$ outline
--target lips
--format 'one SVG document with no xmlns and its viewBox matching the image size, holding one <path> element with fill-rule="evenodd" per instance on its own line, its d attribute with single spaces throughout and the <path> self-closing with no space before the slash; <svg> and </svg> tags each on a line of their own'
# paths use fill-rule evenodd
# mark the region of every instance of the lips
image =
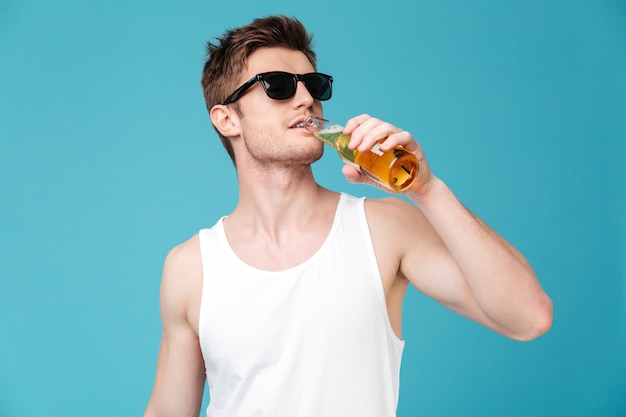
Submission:
<svg viewBox="0 0 626 417">
<path fill-rule="evenodd" d="M 306 128 L 310 125 L 309 124 L 308 120 L 310 119 L 311 115 L 308 115 L 300 117 L 299 118 L 295 120 L 290 124 L 290 128 L 294 129 L 299 128 Z"/>
</svg>

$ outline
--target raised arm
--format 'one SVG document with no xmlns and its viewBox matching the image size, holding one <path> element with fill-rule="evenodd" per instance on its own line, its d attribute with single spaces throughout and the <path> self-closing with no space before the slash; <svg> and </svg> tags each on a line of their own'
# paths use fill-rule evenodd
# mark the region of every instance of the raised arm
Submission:
<svg viewBox="0 0 626 417">
<path fill-rule="evenodd" d="M 372 217 L 374 237 L 389 244 L 391 256 L 397 256 L 398 276 L 409 280 L 415 287 L 453 310 L 513 339 L 525 341 L 538 337 L 550 328 L 552 321 L 552 302 L 541 287 L 531 267 L 522 254 L 461 204 L 444 182 L 433 175 L 420 147 L 411 134 L 385 122 L 363 115 L 351 120 L 346 126 L 346 133 L 352 133 L 352 146 L 364 151 L 383 139 L 381 149 L 389 149 L 401 144 L 416 154 L 421 165 L 417 181 L 405 194 L 416 206 L 395 198 L 370 207 L 367 215 Z M 369 182 L 351 166 L 345 166 L 343 172 L 351 182 Z M 384 233 L 397 239 L 386 239 Z"/>
<path fill-rule="evenodd" d="M 198 341 L 197 331 L 192 324 L 199 301 L 197 297 L 201 288 L 201 265 L 196 240 L 192 239 L 171 251 L 165 262 L 162 279 L 160 303 L 163 332 L 158 358 L 156 374 L 153 391 L 143 417 L 198 417 L 200 410 L 205 379 L 204 364 Z"/>
<path fill-rule="evenodd" d="M 522 254 L 461 204 L 443 182 L 434 177 L 427 193 L 419 196 L 407 194 L 420 208 L 436 236 L 431 237 L 433 243 L 422 253 L 408 250 L 402 260 L 401 271 L 411 281 L 426 288 L 439 300 L 451 308 L 513 339 L 524 341 L 532 340 L 544 333 L 550 328 L 552 320 L 552 303 L 541 287 L 532 268 Z M 437 269 L 447 271 L 447 275 L 437 277 Z"/>
</svg>

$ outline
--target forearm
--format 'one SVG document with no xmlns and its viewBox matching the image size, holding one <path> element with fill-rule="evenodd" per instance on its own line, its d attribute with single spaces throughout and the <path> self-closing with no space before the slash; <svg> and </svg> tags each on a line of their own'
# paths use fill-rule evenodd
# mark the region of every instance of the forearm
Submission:
<svg viewBox="0 0 626 417">
<path fill-rule="evenodd" d="M 427 188 L 423 188 L 419 194 L 408 192 L 406 194 L 422 211 L 447 248 L 458 267 L 477 304 L 487 317 L 504 330 L 507 336 L 523 340 L 531 339 L 545 332 L 551 324 L 552 310 L 551 302 L 540 286 L 530 265 L 521 253 L 462 205 L 445 184 L 433 176 Z"/>
</svg>

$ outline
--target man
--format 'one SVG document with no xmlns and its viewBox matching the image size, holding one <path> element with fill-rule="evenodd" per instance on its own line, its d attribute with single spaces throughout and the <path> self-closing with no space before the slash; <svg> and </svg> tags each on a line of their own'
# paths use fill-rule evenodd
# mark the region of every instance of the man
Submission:
<svg viewBox="0 0 626 417">
<path fill-rule="evenodd" d="M 154 387 L 145 416 L 198 416 L 206 376 L 210 392 L 209 417 L 395 416 L 398 398 L 400 357 L 404 346 L 401 334 L 402 299 L 409 284 L 453 310 L 508 337 L 522 341 L 534 339 L 551 328 L 552 305 L 523 256 L 462 205 L 444 183 L 432 173 L 420 147 L 410 133 L 364 114 L 353 118 L 345 125 L 345 133 L 352 135 L 350 146 L 364 152 L 380 141 L 383 150 L 402 145 L 417 156 L 420 168 L 417 180 L 404 194 L 414 205 L 400 198 L 362 199 L 324 189 L 315 182 L 310 165 L 321 157 L 324 145 L 300 124 L 309 115 L 323 116 L 321 101 L 331 98 L 332 77 L 316 72 L 316 60 L 308 33 L 298 20 L 272 15 L 226 33 L 217 44 L 211 44 L 201 80 L 211 120 L 236 167 L 239 183 L 239 203 L 232 213 L 172 250 L 165 261 L 161 291 L 163 332 Z M 348 181 L 371 183 L 359 170 L 347 165 L 342 169 Z"/>
</svg>

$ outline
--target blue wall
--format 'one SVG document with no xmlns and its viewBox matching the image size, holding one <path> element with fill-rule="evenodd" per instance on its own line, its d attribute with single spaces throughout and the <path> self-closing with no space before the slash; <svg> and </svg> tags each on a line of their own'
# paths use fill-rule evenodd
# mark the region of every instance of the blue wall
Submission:
<svg viewBox="0 0 626 417">
<path fill-rule="evenodd" d="M 151 390 L 160 335 L 158 294 L 162 262 L 169 249 L 232 210 L 237 202 L 235 173 L 208 120 L 199 84 L 205 41 L 263 14 L 280 13 L 297 16 L 315 33 L 321 71 L 335 75 L 335 98 L 325 106 L 326 116 L 338 121 L 366 112 L 410 130 L 423 145 L 435 173 L 445 180 L 467 205 L 526 254 L 555 304 L 554 327 L 546 336 L 527 344 L 510 341 L 455 315 L 411 289 L 405 304 L 405 341 L 399 416 L 569 416 L 626 416 L 626 4 L 622 1 L 386 1 L 372 6 L 357 0 L 304 2 L 268 1 L 85 1 L 2 0 L 0 14 L 0 417 L 140 416 Z M 343 182 L 339 161 L 329 152 L 315 167 L 320 182 L 329 188 L 375 197 L 379 191 Z"/>
</svg>

